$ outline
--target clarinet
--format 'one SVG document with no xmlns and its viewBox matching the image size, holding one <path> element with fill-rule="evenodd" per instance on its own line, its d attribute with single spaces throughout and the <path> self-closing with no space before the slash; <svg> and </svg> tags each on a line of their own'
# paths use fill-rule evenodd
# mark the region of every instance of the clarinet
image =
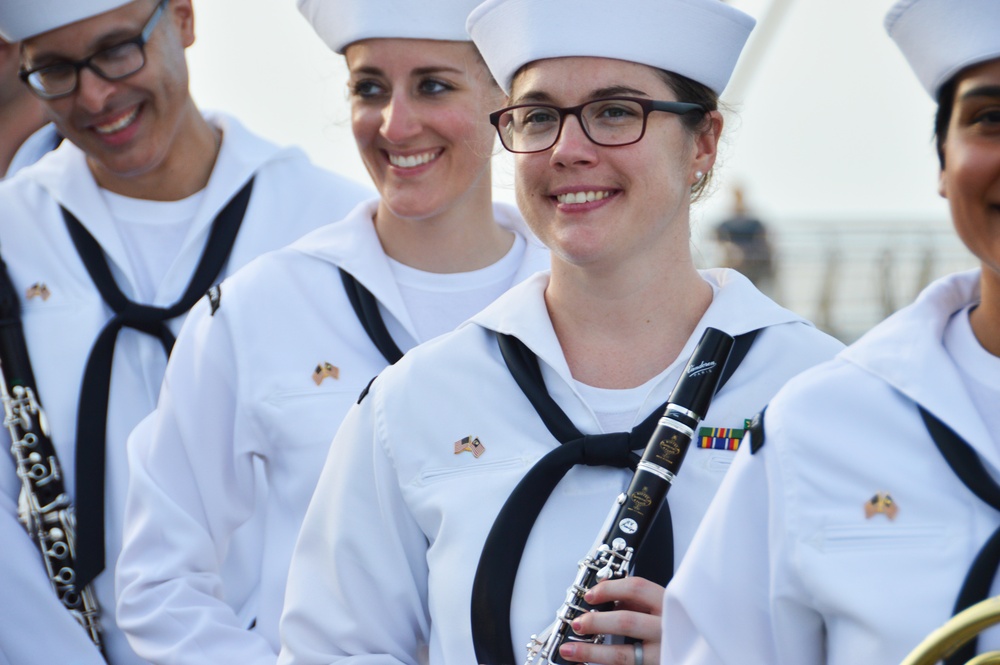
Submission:
<svg viewBox="0 0 1000 665">
<path fill-rule="evenodd" d="M 65 489 L 61 468 L 50 435 L 48 420 L 33 388 L 35 384 L 21 324 L 19 300 L 4 263 L 0 258 L 0 400 L 3 404 L 4 424 L 11 438 L 11 450 L 22 485 L 18 504 L 20 520 L 39 548 L 50 581 L 60 601 L 87 632 L 93 643 L 103 652 L 99 621 L 100 610 L 91 586 L 78 589 L 75 583 L 75 552 L 76 528 L 74 507 Z"/>
<path fill-rule="evenodd" d="M 528 646 L 526 665 L 537 663 L 563 665 L 567 663 L 559 655 L 559 646 L 568 641 L 598 643 L 604 641 L 605 635 L 577 635 L 571 628 L 572 620 L 585 612 L 606 610 L 611 608 L 591 606 L 582 599 L 585 593 L 601 581 L 626 577 L 629 573 L 634 553 L 639 549 L 682 463 L 690 443 L 714 396 L 734 342 L 733 337 L 714 328 L 707 328 L 668 400 L 665 411 L 646 447 L 627 491 L 617 497 L 594 545 L 579 565 L 577 573 L 553 622 L 540 636 L 532 635 Z"/>
</svg>

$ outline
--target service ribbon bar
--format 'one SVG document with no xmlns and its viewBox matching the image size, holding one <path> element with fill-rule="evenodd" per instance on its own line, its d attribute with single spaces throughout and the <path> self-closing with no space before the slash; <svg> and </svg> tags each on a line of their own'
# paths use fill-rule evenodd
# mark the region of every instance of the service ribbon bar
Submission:
<svg viewBox="0 0 1000 665">
<path fill-rule="evenodd" d="M 745 430 L 732 428 L 718 428 L 704 427 L 700 429 L 698 441 L 698 447 L 706 449 L 725 450 L 736 451 L 743 437 Z"/>
</svg>

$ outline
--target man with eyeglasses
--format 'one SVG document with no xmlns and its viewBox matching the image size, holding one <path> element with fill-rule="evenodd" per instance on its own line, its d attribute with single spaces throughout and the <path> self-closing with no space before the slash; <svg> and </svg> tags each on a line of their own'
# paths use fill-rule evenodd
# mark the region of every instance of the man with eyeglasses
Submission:
<svg viewBox="0 0 1000 665">
<path fill-rule="evenodd" d="M 75 593 L 90 585 L 101 608 L 101 640 L 107 661 L 115 665 L 141 663 L 114 622 L 113 570 L 121 542 L 123 504 L 127 482 L 126 439 L 132 429 L 155 405 L 167 356 L 187 310 L 219 280 L 263 252 L 286 245 L 312 229 L 345 216 L 368 190 L 311 165 L 300 150 L 280 148 L 251 134 L 230 116 L 201 114 L 190 96 L 184 50 L 195 40 L 192 0 L 1 0 L 0 38 L 20 44 L 20 77 L 67 140 L 47 158 L 0 184 L 0 254 L 8 269 L 18 303 L 39 399 L 45 411 L 67 495 L 75 501 L 75 559 L 71 573 L 45 572 L 52 559 L 16 519 L 21 483 L 11 454 L 0 458 L 0 662 L 88 665 L 105 662 L 99 649 L 53 590 L 71 576 Z M 253 615 L 252 592 L 240 562 L 231 561 L 226 573 L 234 579 L 225 599 L 239 614 Z M 0 363 L 9 368 L 10 350 L 0 342 Z M 214 304 L 226 289 L 211 289 Z"/>
</svg>

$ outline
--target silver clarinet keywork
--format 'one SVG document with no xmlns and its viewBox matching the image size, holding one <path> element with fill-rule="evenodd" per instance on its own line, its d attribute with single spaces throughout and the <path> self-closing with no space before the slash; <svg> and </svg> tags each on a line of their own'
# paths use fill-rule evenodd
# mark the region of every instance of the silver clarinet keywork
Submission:
<svg viewBox="0 0 1000 665">
<path fill-rule="evenodd" d="M 75 520 L 73 506 L 65 490 L 59 463 L 52 448 L 46 416 L 30 386 L 14 385 L 8 388 L 7 378 L 0 362 L 0 396 L 4 411 L 4 426 L 10 434 L 13 454 L 22 486 L 19 502 L 19 517 L 38 546 L 51 584 L 62 603 L 84 628 L 97 648 L 102 647 L 99 623 L 99 607 L 91 588 L 78 589 L 75 583 Z"/>
<path fill-rule="evenodd" d="M 527 647 L 526 665 L 566 665 L 559 655 L 559 647 L 566 642 L 603 642 L 605 635 L 577 635 L 571 627 L 572 620 L 586 612 L 601 611 L 609 608 L 591 606 L 582 599 L 587 591 L 602 581 L 629 575 L 634 553 L 639 549 L 679 469 L 699 423 L 703 419 L 714 396 L 734 342 L 732 336 L 713 328 L 707 328 L 669 398 L 665 411 L 646 447 L 628 489 L 616 499 L 594 545 L 582 561 L 552 624 L 540 635 L 532 635 Z"/>
</svg>

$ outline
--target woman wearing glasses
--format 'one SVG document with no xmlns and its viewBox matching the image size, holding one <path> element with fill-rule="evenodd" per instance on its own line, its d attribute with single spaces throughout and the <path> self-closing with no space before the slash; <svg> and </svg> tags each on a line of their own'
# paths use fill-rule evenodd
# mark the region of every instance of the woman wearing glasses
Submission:
<svg viewBox="0 0 1000 665">
<path fill-rule="evenodd" d="M 754 21 L 717 0 L 634 0 L 611 12 L 598 0 L 492 0 L 475 9 L 468 22 L 473 39 L 508 96 L 510 108 L 492 114 L 506 148 L 514 151 L 518 203 L 533 231 L 553 250 L 552 269 L 515 287 L 460 329 L 420 347 L 378 377 L 340 428 L 295 548 L 282 623 L 282 664 L 326 663 L 354 658 L 359 662 L 508 663 L 524 660 L 523 644 L 550 624 L 614 500 L 627 485 L 632 471 L 601 465 L 621 456 L 571 468 L 538 510 L 536 497 L 512 492 L 537 461 L 569 438 L 629 430 L 652 415 L 654 421 L 707 325 L 753 341 L 704 420 L 703 446 L 690 451 L 669 497 L 672 525 L 660 521 L 659 547 L 638 556 L 649 576 L 601 583 L 586 600 L 594 604 L 616 601 L 618 611 L 585 615 L 577 630 L 632 638 L 633 644 L 565 645 L 559 655 L 569 661 L 639 665 L 658 661 L 662 588 L 685 549 L 732 456 L 741 429 L 788 377 L 834 354 L 841 345 L 757 292 L 747 279 L 729 270 L 696 271 L 689 248 L 689 207 L 713 166 L 722 120 L 715 105 Z M 525 526 L 531 529 L 519 560 L 513 534 Z M 494 523 L 505 504 L 513 525 Z M 512 592 L 495 594 L 494 581 Z"/>
<path fill-rule="evenodd" d="M 380 198 L 358 206 L 348 217 L 254 263 L 212 292 L 194 311 L 174 348 L 158 409 L 130 437 L 131 487 L 128 495 L 124 550 L 118 567 L 118 619 L 137 653 L 154 663 L 275 663 L 278 649 L 278 624 L 290 555 L 303 514 L 340 419 L 372 378 L 408 348 L 456 327 L 518 281 L 549 266 L 548 252 L 533 238 L 512 206 L 492 204 L 490 159 L 496 135 L 486 119 L 503 97 L 466 33 L 463 23 L 474 2 L 453 0 L 417 6 L 408 0 L 301 0 L 300 8 L 329 47 L 347 58 L 352 131 Z M 224 575 L 237 563 L 245 576 Z M 230 599 L 247 597 L 252 600 L 238 607 Z"/>
</svg>

